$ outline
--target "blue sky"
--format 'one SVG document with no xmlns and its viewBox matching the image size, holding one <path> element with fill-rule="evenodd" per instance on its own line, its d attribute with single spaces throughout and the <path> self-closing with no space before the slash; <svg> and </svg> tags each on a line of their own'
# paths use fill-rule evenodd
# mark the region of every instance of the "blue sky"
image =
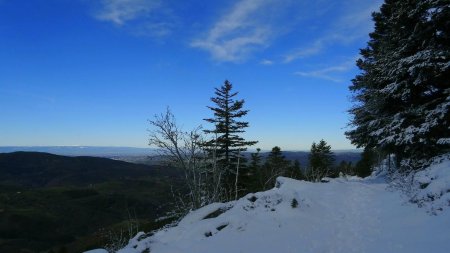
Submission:
<svg viewBox="0 0 450 253">
<path fill-rule="evenodd" d="M 267 150 L 276 145 L 285 150 L 307 150 L 313 142 L 323 138 L 335 149 L 354 148 L 344 136 L 349 117 L 346 111 L 351 107 L 350 81 L 358 72 L 355 64 L 360 48 L 365 47 L 369 33 L 373 28 L 370 13 L 379 9 L 381 1 L 287 0 L 168 1 L 156 0 L 0 0 L 0 146 L 13 145 L 77 145 L 146 147 L 148 140 L 148 119 L 170 107 L 180 123 L 187 129 L 200 124 L 210 127 L 201 120 L 212 115 L 206 107 L 215 88 L 229 78 L 241 98 L 246 100 L 245 108 L 251 110 L 246 118 L 250 123 L 245 138 L 260 141 L 256 146 Z"/>
</svg>

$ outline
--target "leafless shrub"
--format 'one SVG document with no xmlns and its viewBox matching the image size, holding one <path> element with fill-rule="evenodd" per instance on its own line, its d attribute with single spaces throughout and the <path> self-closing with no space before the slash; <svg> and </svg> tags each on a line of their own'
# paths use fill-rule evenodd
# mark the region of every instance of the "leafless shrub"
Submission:
<svg viewBox="0 0 450 253">
<path fill-rule="evenodd" d="M 217 160 L 215 156 L 215 151 L 207 152 L 203 147 L 204 139 L 201 126 L 197 127 L 190 131 L 183 131 L 177 123 L 173 114 L 168 107 L 165 113 L 155 116 L 153 120 L 148 120 L 152 127 L 149 131 L 149 145 L 157 147 L 160 156 L 168 163 L 173 166 L 182 170 L 184 174 L 185 181 L 188 191 L 186 195 L 176 192 L 172 192 L 175 199 L 176 208 L 179 210 L 189 211 L 220 200 L 223 193 L 223 189 L 221 189 L 221 170 L 217 168 Z"/>
</svg>

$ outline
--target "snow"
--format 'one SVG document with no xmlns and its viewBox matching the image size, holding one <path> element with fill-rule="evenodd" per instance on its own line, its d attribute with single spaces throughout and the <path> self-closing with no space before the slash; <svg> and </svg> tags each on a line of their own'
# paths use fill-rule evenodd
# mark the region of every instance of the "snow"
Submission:
<svg viewBox="0 0 450 253">
<path fill-rule="evenodd" d="M 450 249 L 450 212 L 443 211 L 436 215 L 431 214 L 423 208 L 418 208 L 417 204 L 409 202 L 401 192 L 390 189 L 384 179 L 373 176 L 368 178 L 348 177 L 332 179 L 327 183 L 313 183 L 281 177 L 277 179 L 277 186 L 271 190 L 248 195 L 234 202 L 212 204 L 188 214 L 177 226 L 159 231 L 150 236 L 140 233 L 124 248 L 118 253 L 140 253 L 149 248 L 151 253 L 204 253 L 208 252 L 223 253 L 238 252 L 243 253 L 268 252 L 333 252 L 337 253 L 362 252 L 424 252 L 445 253 Z M 440 200 L 448 201 L 450 184 L 450 159 L 435 164 L 415 177 L 417 186 L 428 184 L 427 187 L 417 192 L 417 198 L 427 199 L 429 206 L 432 201 L 427 197 L 433 194 Z M 293 209 L 291 204 L 295 198 L 299 205 Z"/>
<path fill-rule="evenodd" d="M 83 253 L 107 253 L 109 252 L 103 249 L 96 249 L 94 250 L 86 251 Z"/>
<path fill-rule="evenodd" d="M 414 177 L 414 182 L 416 185 L 414 194 L 411 200 L 419 205 L 419 206 L 424 207 L 430 212 L 434 214 L 450 207 L 450 160 L 449 156 L 444 156 L 426 169 L 417 173 Z"/>
<path fill-rule="evenodd" d="M 446 145 L 450 144 L 450 138 L 440 138 L 439 140 L 438 138 L 437 144 L 442 145 Z"/>
</svg>

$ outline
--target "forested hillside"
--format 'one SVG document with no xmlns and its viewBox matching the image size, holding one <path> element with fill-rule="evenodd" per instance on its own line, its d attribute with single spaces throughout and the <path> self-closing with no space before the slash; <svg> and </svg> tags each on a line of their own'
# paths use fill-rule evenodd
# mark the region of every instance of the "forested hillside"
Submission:
<svg viewBox="0 0 450 253">
<path fill-rule="evenodd" d="M 180 174 L 173 169 L 165 167 L 139 165 L 102 158 L 88 157 L 67 157 L 41 153 L 16 152 L 0 154 L 0 239 L 0 252 L 39 252 L 53 249 L 57 252 L 77 253 L 93 247 L 104 246 L 114 237 L 119 235 L 120 231 L 128 229 L 131 223 L 134 233 L 138 230 L 151 230 L 165 224 L 153 221 L 163 215 L 172 208 L 171 202 L 166 200 L 171 197 L 171 187 L 177 188 Z"/>
</svg>

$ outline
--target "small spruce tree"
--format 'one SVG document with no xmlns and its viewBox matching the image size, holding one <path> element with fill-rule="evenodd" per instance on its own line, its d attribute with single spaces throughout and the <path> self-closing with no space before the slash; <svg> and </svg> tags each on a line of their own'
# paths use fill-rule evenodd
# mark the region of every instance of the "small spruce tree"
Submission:
<svg viewBox="0 0 450 253">
<path fill-rule="evenodd" d="M 335 158 L 333 153 L 331 151 L 331 146 L 327 144 L 323 139 L 317 144 L 313 142 L 310 153 L 309 158 L 309 167 L 308 176 L 310 181 L 319 182 L 323 177 L 327 176 L 331 173 Z"/>
<path fill-rule="evenodd" d="M 263 168 L 263 191 L 272 188 L 275 184 L 276 178 L 279 176 L 285 176 L 291 165 L 290 161 L 286 160 L 285 156 L 281 153 L 281 147 L 275 146 L 268 155 Z"/>
<path fill-rule="evenodd" d="M 289 177 L 294 179 L 301 180 L 305 179 L 301 169 L 300 162 L 297 160 L 296 160 L 291 163 L 291 164 L 287 169 L 285 176 Z"/>
<path fill-rule="evenodd" d="M 240 180 L 244 186 L 242 187 L 247 190 L 247 193 L 261 191 L 262 189 L 262 172 L 261 168 L 262 160 L 261 153 L 260 155 L 261 149 L 257 148 L 255 153 L 251 153 L 250 156 L 250 161 L 247 167 L 247 173 L 244 175 L 242 180 Z"/>
</svg>

